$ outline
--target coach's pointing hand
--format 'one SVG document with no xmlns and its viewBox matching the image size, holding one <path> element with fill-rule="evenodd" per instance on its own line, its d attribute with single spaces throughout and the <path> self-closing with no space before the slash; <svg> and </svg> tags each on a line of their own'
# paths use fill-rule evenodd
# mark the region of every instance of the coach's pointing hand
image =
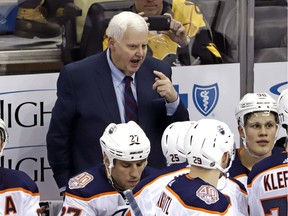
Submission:
<svg viewBox="0 0 288 216">
<path fill-rule="evenodd" d="M 157 76 L 153 85 L 153 89 L 157 91 L 161 97 L 164 97 L 167 102 L 171 103 L 176 101 L 178 97 L 178 95 L 170 79 L 167 77 L 161 72 L 154 70 L 154 74 Z"/>
</svg>

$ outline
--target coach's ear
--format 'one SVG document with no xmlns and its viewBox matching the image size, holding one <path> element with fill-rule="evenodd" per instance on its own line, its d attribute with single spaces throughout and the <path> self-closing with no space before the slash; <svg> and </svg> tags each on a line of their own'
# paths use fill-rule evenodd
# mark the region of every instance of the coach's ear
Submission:
<svg viewBox="0 0 288 216">
<path fill-rule="evenodd" d="M 112 50 L 114 50 L 115 46 L 115 39 L 113 37 L 109 37 L 108 40 L 108 47 Z"/>
</svg>

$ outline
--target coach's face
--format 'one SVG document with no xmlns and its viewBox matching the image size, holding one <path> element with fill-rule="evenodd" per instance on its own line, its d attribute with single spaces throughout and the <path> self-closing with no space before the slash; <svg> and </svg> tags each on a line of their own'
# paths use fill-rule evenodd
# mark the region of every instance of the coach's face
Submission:
<svg viewBox="0 0 288 216">
<path fill-rule="evenodd" d="M 147 53 L 148 39 L 148 32 L 138 32 L 128 27 L 121 40 L 119 42 L 112 37 L 108 39 L 109 47 L 111 51 L 111 59 L 115 66 L 125 74 L 125 75 L 130 76 L 132 75 L 139 69 L 145 58 Z"/>
</svg>

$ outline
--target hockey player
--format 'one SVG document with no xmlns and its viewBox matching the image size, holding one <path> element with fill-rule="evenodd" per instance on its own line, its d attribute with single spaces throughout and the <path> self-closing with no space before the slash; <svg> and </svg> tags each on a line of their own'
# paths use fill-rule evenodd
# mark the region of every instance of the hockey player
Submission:
<svg viewBox="0 0 288 216">
<path fill-rule="evenodd" d="M 278 113 L 280 124 L 284 129 L 285 130 L 287 135 L 278 139 L 275 145 L 281 147 L 286 148 L 287 150 L 288 140 L 288 89 L 286 89 L 282 91 L 278 99 Z"/>
<path fill-rule="evenodd" d="M 216 189 L 217 184 L 220 174 L 225 172 L 229 169 L 232 160 L 228 160 L 232 158 L 234 149 L 234 136 L 226 124 L 217 120 L 211 119 L 203 119 L 194 123 L 194 124 L 188 131 L 185 137 L 184 145 L 188 163 L 191 165 L 189 174 L 184 174 L 170 181 L 161 194 L 156 205 L 156 215 L 209 215 L 213 214 L 222 215 L 233 215 L 230 202 L 221 192 Z"/>
<path fill-rule="evenodd" d="M 278 124 L 277 103 L 268 93 L 247 93 L 241 100 L 236 109 L 235 115 L 238 123 L 238 130 L 244 147 L 238 148 L 231 169 L 229 170 L 229 174 L 244 184 L 247 189 L 247 177 L 253 166 L 258 162 L 274 153 L 280 153 L 283 149 L 274 146 L 276 139 L 279 125 Z"/>
<path fill-rule="evenodd" d="M 100 140 L 103 156 L 104 165 L 96 167 L 94 167 L 83 172 L 70 179 L 66 190 L 66 194 L 61 215 L 69 215 L 73 214 L 78 216 L 95 215 L 132 215 L 129 204 L 129 203 L 123 194 L 123 191 L 134 188 L 138 183 L 142 173 L 147 163 L 147 158 L 150 152 L 150 142 L 141 128 L 135 123 L 135 122 L 131 121 L 130 122 L 118 124 L 111 123 L 105 130 Z"/>
<path fill-rule="evenodd" d="M 27 216 L 40 215 L 40 207 L 39 205 L 40 197 L 37 185 L 27 174 L 23 172 L 18 170 L 14 170 L 1 167 L 0 168 L 0 215 Z M 8 135 L 6 126 L 3 120 L 0 118 L 0 156 L 2 156 L 4 148 L 6 144 L 8 139 Z"/>
<path fill-rule="evenodd" d="M 282 216 L 286 216 L 288 211 L 287 207 L 288 175 L 287 166 L 288 168 L 288 154 L 287 150 L 283 150 L 283 152 L 279 154 L 274 154 L 262 160 L 253 166 L 251 171 L 248 176 L 248 180 L 247 184 L 248 190 L 248 202 L 251 216 L 277 215 Z"/>
<path fill-rule="evenodd" d="M 184 150 L 184 138 L 188 130 L 194 123 L 193 121 L 183 121 L 170 124 L 165 130 L 162 136 L 161 144 L 163 153 L 166 159 L 167 163 L 167 167 L 162 169 L 157 174 L 149 176 L 140 181 L 133 191 L 136 200 L 138 204 L 141 211 L 145 212 L 145 216 L 154 215 L 156 203 L 159 197 L 162 190 L 167 184 L 170 181 L 176 176 L 189 172 L 188 164 Z"/>
<path fill-rule="evenodd" d="M 274 154 L 264 159 L 258 163 L 254 165 L 251 171 L 248 176 L 248 180 L 247 185 L 249 194 L 248 204 L 249 202 L 250 214 L 251 216 L 274 215 L 286 216 L 288 211 L 287 206 L 288 176 L 287 165 L 288 167 L 288 162 L 287 141 L 286 144 L 286 149 L 280 154 Z M 280 124 L 286 129 L 286 142 L 288 138 L 288 88 L 280 94 L 278 101 L 278 112 Z"/>
</svg>

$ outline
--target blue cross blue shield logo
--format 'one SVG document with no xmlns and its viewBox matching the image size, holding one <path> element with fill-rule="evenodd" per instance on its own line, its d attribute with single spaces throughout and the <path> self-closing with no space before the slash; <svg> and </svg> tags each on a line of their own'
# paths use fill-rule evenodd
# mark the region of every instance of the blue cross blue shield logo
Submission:
<svg viewBox="0 0 288 216">
<path fill-rule="evenodd" d="M 209 115 L 215 107 L 218 101 L 219 95 L 219 90 L 218 85 L 219 84 L 215 83 L 214 84 L 206 86 L 197 85 L 197 84 L 194 85 L 192 93 L 193 101 L 195 105 L 199 112 L 203 114 L 205 116 Z"/>
</svg>

